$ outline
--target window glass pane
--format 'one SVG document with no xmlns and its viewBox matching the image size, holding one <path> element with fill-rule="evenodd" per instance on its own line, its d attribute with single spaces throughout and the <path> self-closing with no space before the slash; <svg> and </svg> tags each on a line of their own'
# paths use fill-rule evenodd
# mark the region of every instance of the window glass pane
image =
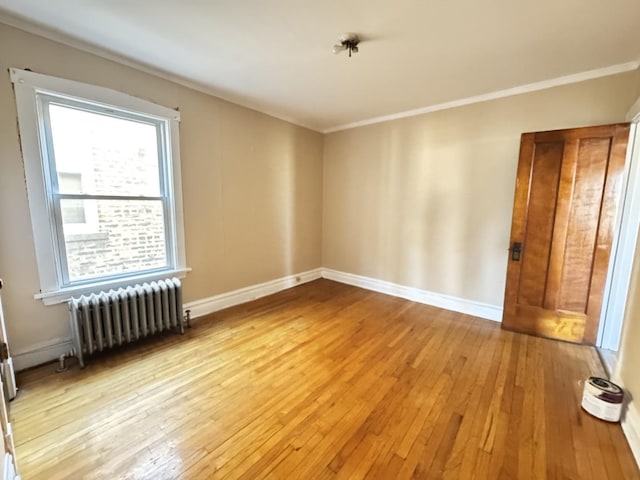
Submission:
<svg viewBox="0 0 640 480">
<path fill-rule="evenodd" d="M 83 202 L 79 200 L 70 200 L 65 202 L 62 208 L 62 216 L 65 223 L 85 223 L 86 221 L 85 211 Z M 81 193 L 81 174 L 77 173 L 73 173 L 59 172 L 58 174 L 60 189 L 70 193 Z"/>
<path fill-rule="evenodd" d="M 79 194 L 160 196 L 160 184 L 157 140 L 158 130 L 155 125 L 142 123 L 124 118 L 118 118 L 95 112 L 89 112 L 55 104 L 49 104 L 49 109 L 53 147 L 58 175 L 59 192 L 65 194 Z M 76 175 L 78 182 L 69 182 L 65 175 Z"/>
<path fill-rule="evenodd" d="M 82 193 L 82 177 L 81 173 L 62 172 L 58 171 L 58 178 L 60 191 L 64 191 L 64 193 L 77 194 Z"/>
<path fill-rule="evenodd" d="M 86 216 L 85 211 L 84 204 L 83 200 L 65 200 L 61 207 L 62 213 L 63 223 L 74 224 L 86 224 Z"/>
<path fill-rule="evenodd" d="M 163 210 L 161 200 L 77 200 L 61 199 L 61 209 L 63 213 L 63 225 L 69 276 L 70 282 L 100 277 L 154 269 L 167 266 Z M 80 202 L 87 222 L 80 226 L 69 221 L 64 213 Z"/>
</svg>

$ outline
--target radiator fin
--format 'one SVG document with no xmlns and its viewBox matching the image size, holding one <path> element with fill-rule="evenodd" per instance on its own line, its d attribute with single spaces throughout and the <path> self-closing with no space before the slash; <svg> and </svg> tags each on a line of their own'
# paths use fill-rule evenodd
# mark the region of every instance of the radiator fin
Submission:
<svg viewBox="0 0 640 480">
<path fill-rule="evenodd" d="M 84 367 L 84 357 L 99 352 L 133 342 L 151 335 L 174 329 L 184 332 L 182 305 L 181 282 L 177 278 L 173 278 L 90 294 L 71 299 L 69 303 L 72 335 L 75 348 L 81 367 Z"/>
</svg>

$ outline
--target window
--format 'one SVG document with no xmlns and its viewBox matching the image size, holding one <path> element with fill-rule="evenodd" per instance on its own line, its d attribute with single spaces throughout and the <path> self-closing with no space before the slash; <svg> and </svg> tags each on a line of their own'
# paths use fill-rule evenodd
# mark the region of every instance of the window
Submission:
<svg viewBox="0 0 640 480">
<path fill-rule="evenodd" d="M 185 272 L 178 143 L 179 112 L 114 91 L 12 68 L 11 74 L 15 89 L 32 221 L 42 291 L 35 296 L 50 304 L 64 301 L 75 294 L 173 275 L 183 276 Z"/>
<path fill-rule="evenodd" d="M 75 224 L 87 224 L 85 207 L 83 200 L 71 199 L 67 199 L 65 203 L 61 204 L 61 212 L 63 223 L 68 231 Z M 60 167 L 57 167 L 58 189 L 62 192 L 67 192 L 77 194 L 82 194 L 82 175 L 79 173 L 72 173 L 61 171 Z"/>
</svg>

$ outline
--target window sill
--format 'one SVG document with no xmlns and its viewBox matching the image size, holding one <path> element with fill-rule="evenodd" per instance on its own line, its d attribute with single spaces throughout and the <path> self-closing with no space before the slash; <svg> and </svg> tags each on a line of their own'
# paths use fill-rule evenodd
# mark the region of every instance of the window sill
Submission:
<svg viewBox="0 0 640 480">
<path fill-rule="evenodd" d="M 33 298 L 42 300 L 45 305 L 51 305 L 64 303 L 74 296 L 86 295 L 102 291 L 124 287 L 141 283 L 155 281 L 171 277 L 184 278 L 191 268 L 181 268 L 183 269 L 167 270 L 151 274 L 129 277 L 121 279 L 103 282 L 98 282 L 87 284 L 45 292 L 35 294 Z"/>
</svg>

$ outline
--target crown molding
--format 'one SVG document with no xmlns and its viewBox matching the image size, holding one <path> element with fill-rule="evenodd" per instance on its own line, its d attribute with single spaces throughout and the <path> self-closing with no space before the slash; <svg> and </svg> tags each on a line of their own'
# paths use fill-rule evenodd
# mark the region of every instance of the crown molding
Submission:
<svg viewBox="0 0 640 480">
<path fill-rule="evenodd" d="M 640 61 L 633 61 L 624 63 L 564 76 L 484 94 L 410 110 L 349 123 L 325 129 L 322 133 L 326 134 L 389 121 L 411 117 L 434 112 L 503 98 L 547 89 L 555 87 L 637 70 L 640 66 Z"/>
<path fill-rule="evenodd" d="M 0 9 L 0 22 L 18 29 L 71 47 L 169 81 L 191 89 L 309 130 L 324 134 L 395 120 L 512 96 L 632 71 L 640 68 L 640 61 L 633 61 L 578 73 L 479 95 L 387 115 L 365 119 L 324 129 L 314 127 L 289 116 L 265 108 L 237 97 L 228 93 L 146 64 L 76 38 L 62 32 L 31 21 Z"/>
</svg>

